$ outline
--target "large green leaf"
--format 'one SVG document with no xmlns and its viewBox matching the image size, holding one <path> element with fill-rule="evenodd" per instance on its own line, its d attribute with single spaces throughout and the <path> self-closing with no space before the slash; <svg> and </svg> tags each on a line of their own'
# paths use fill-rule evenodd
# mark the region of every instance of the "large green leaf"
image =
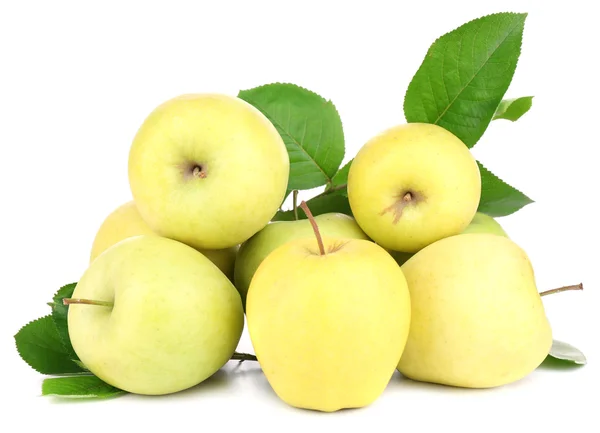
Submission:
<svg viewBox="0 0 600 433">
<path fill-rule="evenodd" d="M 481 198 L 478 211 L 493 217 L 505 216 L 513 213 L 534 201 L 518 190 L 503 181 L 488 170 L 478 161 L 477 163 L 480 171 L 482 184 Z"/>
<path fill-rule="evenodd" d="M 69 337 L 67 320 L 68 306 L 63 304 L 63 299 L 71 297 L 75 288 L 77 283 L 70 283 L 60 288 L 54 296 L 51 304 L 52 310 L 52 317 L 59 335 L 64 346 L 71 359 L 79 360 L 73 348 Z"/>
<path fill-rule="evenodd" d="M 98 399 L 116 397 L 127 393 L 119 388 L 111 386 L 95 376 L 89 375 L 87 376 L 77 376 L 45 379 L 42 384 L 42 396 L 53 396 L 72 399 Z"/>
<path fill-rule="evenodd" d="M 327 191 L 339 191 L 340 194 L 347 196 L 347 186 L 349 170 L 353 160 L 351 160 L 338 170 L 338 171 L 334 176 L 331 183 L 328 186 Z"/>
<path fill-rule="evenodd" d="M 352 216 L 351 209 L 347 197 L 338 192 L 321 195 L 311 198 L 306 203 L 314 217 L 321 214 L 333 212 L 341 213 Z M 272 221 L 291 221 L 295 220 L 295 216 L 293 210 L 287 211 L 278 211 Z M 307 217 L 302 209 L 298 209 L 298 219 L 306 219 Z"/>
<path fill-rule="evenodd" d="M 496 111 L 494 115 L 493 120 L 503 119 L 513 121 L 513 122 L 517 120 L 525 114 L 532 106 L 533 96 L 527 96 L 518 98 L 502 100 Z"/>
<path fill-rule="evenodd" d="M 558 340 L 554 340 L 552 345 L 548 356 L 556 360 L 560 361 L 566 365 L 584 365 L 588 362 L 585 356 L 580 350 L 569 344 Z"/>
<path fill-rule="evenodd" d="M 456 135 L 469 147 L 475 145 L 485 131 L 512 80 L 520 53 L 524 25 L 527 14 L 507 13 L 498 13 L 475 19 L 442 36 L 431 45 L 423 61 L 408 87 L 404 103 L 404 113 L 408 122 L 432 123 L 443 127 Z"/>
<path fill-rule="evenodd" d="M 15 340 L 18 352 L 24 361 L 37 371 L 43 374 L 61 374 L 85 372 L 85 370 L 72 360 L 70 354 L 64 346 L 51 316 L 47 315 L 29 323 L 21 328 L 15 336 Z"/>
<path fill-rule="evenodd" d="M 344 137 L 341 119 L 334 105 L 317 94 L 296 85 L 284 83 L 274 83 L 247 90 L 240 91 L 238 96 L 258 109 L 273 123 L 286 145 L 290 160 L 290 171 L 288 190 L 299 190 L 315 188 L 330 183 L 343 159 L 345 150 Z"/>
</svg>

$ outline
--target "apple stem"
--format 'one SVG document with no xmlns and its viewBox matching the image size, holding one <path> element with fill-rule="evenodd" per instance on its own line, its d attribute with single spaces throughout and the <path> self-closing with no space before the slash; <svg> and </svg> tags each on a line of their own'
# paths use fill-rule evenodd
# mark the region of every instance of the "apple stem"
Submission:
<svg viewBox="0 0 600 433">
<path fill-rule="evenodd" d="M 574 285 L 565 286 L 553 289 L 541 292 L 539 295 L 541 296 L 545 296 L 549 295 L 566 291 L 577 290 L 583 290 L 583 286 L 582 283 L 578 283 L 580 284 Z"/>
<path fill-rule="evenodd" d="M 325 251 L 323 241 L 317 224 L 312 214 L 305 201 L 302 201 L 300 206 L 303 210 L 307 216 L 311 224 L 316 237 L 319 248 L 320 254 L 322 256 L 326 254 Z"/>
<path fill-rule="evenodd" d="M 87 299 L 71 298 L 64 298 L 63 300 L 63 304 L 66 305 L 77 304 L 81 304 L 99 306 L 108 307 L 112 308 L 114 305 L 112 302 L 92 300 Z"/>
<path fill-rule="evenodd" d="M 296 221 L 299 219 L 298 214 L 297 197 L 298 199 L 298 190 L 293 190 L 293 208 L 294 216 Z"/>
<path fill-rule="evenodd" d="M 241 362 L 239 363 L 246 361 L 258 361 L 256 356 L 252 354 L 236 352 L 234 352 L 230 359 L 233 360 L 237 360 Z"/>
</svg>

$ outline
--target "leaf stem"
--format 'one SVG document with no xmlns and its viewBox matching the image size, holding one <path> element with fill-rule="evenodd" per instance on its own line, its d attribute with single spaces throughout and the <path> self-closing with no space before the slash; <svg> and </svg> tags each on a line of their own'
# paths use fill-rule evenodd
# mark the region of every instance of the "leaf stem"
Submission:
<svg viewBox="0 0 600 433">
<path fill-rule="evenodd" d="M 347 188 L 347 184 L 343 184 L 327 189 L 321 193 L 317 195 L 317 197 L 322 196 L 324 196 L 343 189 Z"/>
<path fill-rule="evenodd" d="M 311 224 L 316 237 L 319 248 L 320 254 L 321 256 L 325 255 L 325 251 L 323 241 L 317 224 L 312 214 L 305 201 L 302 201 L 300 206 L 303 210 L 307 216 Z"/>
<path fill-rule="evenodd" d="M 294 215 L 296 222 L 299 218 L 298 217 L 298 209 L 297 202 L 298 194 L 298 190 L 293 190 L 293 209 Z"/>
<path fill-rule="evenodd" d="M 89 305 L 109 307 L 111 308 L 115 305 L 111 302 L 94 300 L 74 298 L 63 298 L 63 305 L 80 304 Z"/>
<path fill-rule="evenodd" d="M 583 290 L 583 286 L 582 283 L 578 283 L 580 284 L 565 286 L 545 291 L 544 291 L 538 294 L 541 296 L 545 296 L 549 295 L 566 291 L 577 290 Z"/>
<path fill-rule="evenodd" d="M 256 356 L 252 354 L 236 352 L 234 352 L 230 359 L 233 360 L 239 360 L 240 362 L 249 361 L 258 361 Z"/>
</svg>

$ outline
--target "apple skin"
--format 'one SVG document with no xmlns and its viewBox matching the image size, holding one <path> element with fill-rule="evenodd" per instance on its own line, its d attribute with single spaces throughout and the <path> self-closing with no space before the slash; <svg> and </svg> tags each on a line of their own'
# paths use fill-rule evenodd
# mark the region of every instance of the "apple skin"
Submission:
<svg viewBox="0 0 600 433">
<path fill-rule="evenodd" d="M 492 217 L 482 213 L 477 212 L 471 222 L 462 233 L 488 233 L 506 237 L 508 238 L 507 234 L 499 223 Z M 389 250 L 389 252 L 399 265 L 402 266 L 406 261 L 412 257 L 415 253 L 409 253 Z"/>
<path fill-rule="evenodd" d="M 105 218 L 97 232 L 93 242 L 90 257 L 90 263 L 104 251 L 113 245 L 127 238 L 140 235 L 144 235 L 155 234 L 142 218 L 138 211 L 134 201 L 130 201 L 121 205 L 114 210 Z M 217 250 L 210 250 L 200 249 L 197 251 L 208 257 L 232 282 L 235 262 L 238 246 Z"/>
<path fill-rule="evenodd" d="M 371 239 L 386 249 L 405 252 L 415 252 L 437 240 L 463 232 L 477 211 L 481 194 L 481 177 L 476 161 L 463 142 L 444 128 L 432 124 L 410 123 L 396 126 L 386 130 L 371 139 L 359 150 L 350 167 L 348 179 L 348 197 L 354 217 L 359 225 Z"/>
<path fill-rule="evenodd" d="M 240 293 L 244 306 L 248 289 L 256 270 L 264 259 L 274 250 L 281 245 L 292 240 L 304 238 L 314 239 L 314 231 L 308 219 L 293 221 L 281 221 L 273 222 L 268 225 L 250 239 L 240 246 L 235 263 L 234 279 L 235 285 Z M 370 240 L 360 228 L 353 218 L 347 215 L 339 213 L 328 213 L 315 216 L 321 235 L 339 238 L 348 238 Z"/>
<path fill-rule="evenodd" d="M 345 239 L 324 237 L 325 255 L 320 255 L 316 239 L 297 239 L 286 243 L 274 250 L 259 266 L 249 288 L 246 313 L 249 334 L 258 360 L 269 383 L 279 397 L 291 406 L 327 412 L 370 405 L 381 395 L 390 380 L 403 351 L 408 334 L 411 313 L 409 291 L 401 269 L 384 249 L 370 241 L 359 239 Z"/>
<path fill-rule="evenodd" d="M 268 224 L 283 202 L 288 182 L 290 163 L 285 144 L 274 126 L 260 111 L 239 98 L 220 94 L 193 94 L 180 96 L 162 103 L 146 118 L 135 136 L 129 153 L 128 174 L 132 194 L 141 215 L 154 232 L 162 236 L 180 241 L 197 249 L 224 249 L 242 243 Z"/>
<path fill-rule="evenodd" d="M 240 296 L 234 286 L 212 262 L 196 250 L 179 242 L 155 235 L 142 235 L 123 240 L 104 251 L 93 261 L 77 283 L 72 298 L 114 302 L 114 308 L 92 305 L 70 304 L 68 312 L 69 335 L 75 352 L 92 373 L 111 385 L 132 393 L 151 395 L 169 394 L 197 385 L 219 370 L 230 358 L 237 346 L 244 326 L 244 316 Z"/>
<path fill-rule="evenodd" d="M 481 212 L 477 212 L 469 225 L 462 233 L 488 233 L 506 237 L 509 237 L 502 226 L 492 217 Z"/>
<path fill-rule="evenodd" d="M 552 331 L 536 286 L 534 272 L 527 254 L 516 244 L 506 237 L 488 233 L 468 233 L 445 238 L 426 247 L 409 259 L 402 267 L 411 294 L 412 316 L 408 340 L 397 369 L 404 375 L 414 380 L 468 388 L 487 388 L 501 386 L 520 380 L 538 367 L 546 357 L 552 344 Z"/>
</svg>

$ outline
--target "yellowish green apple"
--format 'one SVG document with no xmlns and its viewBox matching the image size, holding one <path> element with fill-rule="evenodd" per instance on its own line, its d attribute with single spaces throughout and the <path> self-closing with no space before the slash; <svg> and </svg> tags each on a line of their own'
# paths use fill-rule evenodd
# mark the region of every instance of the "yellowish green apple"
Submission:
<svg viewBox="0 0 600 433">
<path fill-rule="evenodd" d="M 367 142 L 359 151 L 350 168 L 348 180 L 348 197 L 353 214 L 357 222 L 369 237 L 385 248 L 396 251 L 415 252 L 437 240 L 460 233 L 467 227 L 478 209 L 481 193 L 481 180 L 478 166 L 470 151 L 460 139 L 442 127 L 433 124 L 409 123 L 387 129 Z"/>
<path fill-rule="evenodd" d="M 232 357 L 245 324 L 240 296 L 234 286 L 212 262 L 196 250 L 180 242 L 155 235 L 140 235 L 123 240 L 109 248 L 92 262 L 77 284 L 69 302 L 68 321 L 69 337 L 76 353 L 90 371 L 109 384 L 132 393 L 151 395 L 169 394 L 197 385 L 219 370 Z"/>
<path fill-rule="evenodd" d="M 462 233 L 489 233 L 507 237 L 509 236 L 507 234 L 501 225 L 492 217 L 486 214 L 479 212 L 477 212 L 471 222 L 467 227 Z"/>
<path fill-rule="evenodd" d="M 240 244 L 262 229 L 276 213 L 284 198 L 287 186 L 290 164 L 285 144 L 274 126 L 260 111 L 239 98 L 218 94 L 193 94 L 180 96 L 162 103 L 146 118 L 134 138 L 129 155 L 128 169 L 131 192 L 142 217 L 154 232 L 162 236 L 177 240 L 198 249 L 223 249 Z"/>
<path fill-rule="evenodd" d="M 460 233 L 489 233 L 507 237 L 508 236 L 500 224 L 492 217 L 483 213 L 477 212 L 469 225 Z M 409 253 L 389 250 L 389 252 L 400 266 L 404 264 L 409 259 L 416 253 Z"/>
<path fill-rule="evenodd" d="M 401 267 L 407 280 L 411 298 L 412 315 L 408 340 L 397 369 L 404 375 L 414 380 L 470 388 L 489 388 L 511 383 L 523 378 L 539 366 L 548 354 L 552 343 L 552 333 L 536 284 L 533 269 L 527 254 L 515 243 L 506 237 L 487 233 L 470 233 L 449 237 L 431 244 L 415 254 Z"/>
<path fill-rule="evenodd" d="M 118 242 L 124 239 L 135 236 L 154 233 L 142 218 L 138 211 L 134 201 L 130 201 L 121 205 L 114 210 L 105 218 L 97 232 L 93 242 L 90 257 L 90 262 L 107 249 Z M 236 254 L 237 254 L 238 246 L 217 250 L 213 250 L 199 249 L 199 251 L 207 257 L 232 281 Z"/>
<path fill-rule="evenodd" d="M 236 287 L 240 293 L 244 304 L 248 288 L 258 266 L 271 252 L 281 245 L 292 240 L 304 238 L 314 239 L 314 231 L 308 219 L 293 221 L 280 221 L 272 222 L 247 241 L 240 247 L 235 263 L 234 281 Z M 313 217 L 318 225 L 321 235 L 339 238 L 369 239 L 352 217 L 341 213 L 327 213 Z"/>
<path fill-rule="evenodd" d="M 345 408 L 366 407 L 379 397 L 388 383 L 402 354 L 408 333 L 410 320 L 410 298 L 405 278 L 400 268 L 385 250 L 369 240 L 327 237 L 320 242 L 314 239 L 298 239 L 285 243 L 269 254 L 259 266 L 249 288 L 246 307 L 248 330 L 256 355 L 266 377 L 275 393 L 286 403 L 295 407 L 330 412 Z"/>
</svg>

